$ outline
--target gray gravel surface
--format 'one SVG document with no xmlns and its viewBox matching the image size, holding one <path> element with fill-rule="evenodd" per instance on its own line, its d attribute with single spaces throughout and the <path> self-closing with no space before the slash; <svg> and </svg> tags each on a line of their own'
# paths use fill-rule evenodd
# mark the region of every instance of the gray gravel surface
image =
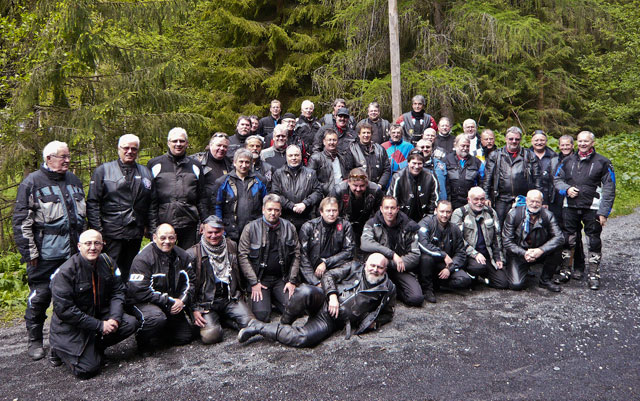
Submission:
<svg viewBox="0 0 640 401">
<path fill-rule="evenodd" d="M 640 288 L 640 213 L 639 209 L 634 214 L 609 220 L 603 234 L 604 246 L 601 291 L 590 291 L 584 282 L 570 281 L 558 295 L 536 287 L 536 278 L 530 277 L 528 289 L 522 292 L 500 291 L 478 286 L 471 291 L 438 293 L 438 304 L 426 304 L 422 309 L 398 306 L 394 321 L 379 331 L 345 340 L 341 331 L 314 349 L 299 350 L 285 347 L 258 337 L 242 345 L 236 341 L 235 332 L 227 329 L 224 343 L 206 347 L 200 343 L 164 350 L 145 360 L 135 354 L 135 340 L 130 339 L 106 351 L 111 361 L 98 377 L 87 381 L 76 380 L 64 367 L 54 368 L 45 360 L 31 362 L 26 355 L 26 333 L 22 323 L 0 329 L 0 399 L 38 400 L 61 399 L 113 400 L 150 399 L 221 400 L 305 399 L 336 400 L 385 399 L 390 400 L 640 400 L 640 322 L 638 300 Z"/>
</svg>

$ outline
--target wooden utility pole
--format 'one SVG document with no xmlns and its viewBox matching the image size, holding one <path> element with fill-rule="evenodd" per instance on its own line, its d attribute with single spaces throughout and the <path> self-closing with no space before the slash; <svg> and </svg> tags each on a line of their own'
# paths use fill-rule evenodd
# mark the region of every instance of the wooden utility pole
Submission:
<svg viewBox="0 0 640 401">
<path fill-rule="evenodd" d="M 399 42 L 398 19 L 397 0 L 389 0 L 389 27 L 390 49 L 390 62 L 392 86 L 392 117 L 394 121 L 398 117 L 402 115 L 401 100 L 401 84 L 400 65 Z"/>
</svg>

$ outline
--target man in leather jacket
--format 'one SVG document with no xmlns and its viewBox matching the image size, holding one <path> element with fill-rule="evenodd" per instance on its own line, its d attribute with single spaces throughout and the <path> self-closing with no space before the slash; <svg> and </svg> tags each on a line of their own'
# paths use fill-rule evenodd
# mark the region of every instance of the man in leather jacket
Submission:
<svg viewBox="0 0 640 401">
<path fill-rule="evenodd" d="M 279 195 L 282 206 L 282 216 L 292 223 L 293 223 L 297 230 L 314 215 L 315 208 L 322 198 L 322 188 L 315 171 L 302 165 L 302 155 L 299 147 L 295 145 L 290 145 L 287 149 L 286 153 L 287 157 L 287 164 L 275 172 L 272 176 L 272 193 Z"/>
<path fill-rule="evenodd" d="M 251 222 L 245 227 L 240 238 L 238 249 L 238 256 L 239 264 L 251 296 L 251 308 L 256 318 L 262 321 L 269 321 L 272 303 L 283 313 L 299 282 L 300 248 L 295 226 L 287 220 L 280 218 L 282 207 L 281 197 L 274 194 L 269 194 L 263 200 L 262 217 Z"/>
<path fill-rule="evenodd" d="M 340 216 L 344 217 L 351 223 L 357 248 L 360 248 L 360 239 L 365 224 L 379 209 L 384 194 L 377 184 L 368 181 L 368 177 L 361 168 L 355 168 L 350 171 L 348 180 L 337 185 L 333 188 L 331 196 L 338 200 Z"/>
<path fill-rule="evenodd" d="M 378 102 L 371 102 L 368 106 L 367 113 L 368 117 L 359 122 L 356 127 L 357 132 L 359 126 L 365 123 L 370 124 L 372 129 L 371 136 L 371 140 L 372 142 L 380 145 L 389 140 L 389 132 L 390 122 L 380 117 L 380 106 Z"/>
<path fill-rule="evenodd" d="M 208 216 L 207 210 L 209 202 L 207 201 L 205 183 L 202 173 L 202 167 L 200 163 L 192 158 L 186 156 L 186 151 L 188 147 L 188 139 L 186 130 L 178 126 L 169 131 L 167 143 L 169 149 L 166 154 L 153 158 L 148 162 L 147 167 L 152 173 L 158 201 L 158 224 L 165 223 L 172 225 L 178 238 L 178 245 L 185 249 L 195 244 L 197 237 L 197 227 L 201 220 Z"/>
<path fill-rule="evenodd" d="M 294 129 L 295 134 L 304 142 L 307 148 L 307 152 L 311 152 L 317 131 L 321 128 L 321 124 L 319 120 L 313 116 L 315 106 L 314 103 L 309 100 L 304 100 L 301 105 L 301 113 L 296 122 Z"/>
<path fill-rule="evenodd" d="M 339 153 L 337 148 L 338 142 L 338 136 L 336 132 L 330 129 L 324 130 L 323 146 L 323 150 L 313 154 L 310 159 L 307 167 L 315 171 L 318 179 L 322 186 L 323 195 L 327 196 L 334 186 L 346 179 L 349 172 L 353 167 L 353 159 L 350 152 Z"/>
<path fill-rule="evenodd" d="M 51 321 L 50 338 L 51 348 L 50 361 L 52 365 L 59 366 L 64 362 L 71 370 L 74 375 L 80 378 L 88 378 L 99 372 L 106 348 L 123 340 L 132 334 L 138 327 L 138 323 L 134 317 L 124 313 L 125 286 L 120 277 L 119 269 L 108 255 L 100 253 L 104 244 L 100 233 L 94 230 L 88 230 L 81 234 L 77 245 L 79 252 L 66 261 L 52 276 L 51 285 L 54 312 Z"/>
<path fill-rule="evenodd" d="M 444 161 L 446 165 L 446 192 L 454 210 L 465 205 L 468 192 L 472 187 L 481 185 L 484 175 L 484 164 L 478 159 L 469 154 L 470 139 L 464 134 L 460 134 L 455 138 L 454 147 L 454 152 L 449 153 L 445 156 Z"/>
<path fill-rule="evenodd" d="M 244 227 L 248 222 L 258 218 L 261 214 L 262 199 L 267 193 L 266 185 L 251 170 L 253 155 L 248 149 L 238 149 L 234 156 L 234 170 L 217 180 L 216 185 L 217 190 L 215 196 L 215 214 L 224 221 L 226 234 L 231 240 L 237 241 Z"/>
<path fill-rule="evenodd" d="M 53 141 L 46 145 L 43 151 L 44 162 L 40 169 L 28 175 L 20 184 L 17 190 L 16 202 L 13 215 L 13 229 L 16 246 L 21 255 L 21 262 L 26 263 L 27 279 L 30 290 L 25 315 L 25 321 L 28 334 L 28 356 L 35 361 L 45 356 L 43 345 L 43 325 L 46 318 L 46 311 L 52 298 L 49 285 L 51 274 L 71 256 L 77 252 L 78 237 L 85 227 L 86 205 L 82 183 L 79 178 L 69 171 L 70 157 L 69 148 L 65 142 Z"/>
<path fill-rule="evenodd" d="M 212 202 L 215 198 L 215 184 L 217 179 L 229 173 L 233 168 L 233 164 L 231 159 L 227 155 L 230 142 L 228 136 L 222 132 L 216 132 L 210 139 L 208 147 L 205 151 L 194 154 L 189 156 L 201 164 L 205 190 L 205 197 L 207 204 L 206 210 L 209 215 L 214 213 L 214 205 Z"/>
<path fill-rule="evenodd" d="M 354 240 L 351 225 L 347 220 L 339 217 L 338 201 L 332 197 L 327 197 L 320 202 L 319 211 L 321 216 L 304 223 L 300 230 L 299 236 L 301 248 L 300 269 L 303 280 L 310 285 L 319 285 L 321 277 L 329 270 L 337 268 L 353 259 L 355 254 Z"/>
<path fill-rule="evenodd" d="M 224 237 L 225 227 L 221 219 L 216 216 L 209 216 L 201 226 L 201 242 L 191 247 L 187 252 L 192 259 L 195 272 L 193 309 L 193 322 L 199 329 L 201 339 L 204 344 L 213 344 L 223 341 L 223 332 L 221 321 L 225 321 L 238 330 L 247 326 L 253 315 L 249 307 L 244 300 L 242 284 L 238 263 L 236 242 Z"/>
<path fill-rule="evenodd" d="M 424 158 L 422 154 L 419 150 L 414 150 L 409 155 L 408 159 L 409 163 L 407 168 L 396 173 L 393 177 L 390 185 L 387 194 L 393 196 L 397 199 L 401 210 L 409 217 L 417 222 L 427 215 L 433 214 L 438 198 L 438 186 L 437 181 L 431 173 L 423 168 L 424 164 Z"/>
<path fill-rule="evenodd" d="M 491 198 L 487 202 L 487 206 L 491 206 L 496 210 L 500 225 L 504 228 L 503 222 L 513 203 L 519 195 L 525 195 L 531 189 L 541 190 L 540 179 L 541 175 L 538 161 L 533 152 L 520 146 L 522 131 L 517 127 L 510 127 L 505 133 L 506 146 L 493 152 L 486 158 L 485 179 L 482 185 L 484 191 Z"/>
<path fill-rule="evenodd" d="M 157 224 L 157 215 L 158 209 L 155 189 L 153 185 L 153 177 L 151 173 L 146 167 L 136 163 L 140 144 L 138 136 L 127 134 L 119 138 L 118 151 L 119 159 L 100 165 L 94 172 L 91 179 L 87 200 L 87 211 L 89 226 L 102 234 L 106 243 L 103 251 L 114 260 L 121 272 L 123 282 L 128 280 L 130 267 L 133 259 L 139 251 L 142 239 L 146 231 L 151 235 Z"/>
<path fill-rule="evenodd" d="M 428 128 L 436 129 L 436 123 L 433 117 L 424 111 L 425 99 L 423 95 L 417 95 L 412 98 L 412 111 L 404 113 L 401 117 L 396 120 L 396 123 L 401 125 L 403 130 L 403 136 L 404 140 L 414 145 L 421 139 L 424 131 Z"/>
<path fill-rule="evenodd" d="M 372 125 L 366 122 L 358 125 L 357 129 L 359 141 L 353 143 L 350 149 L 354 164 L 354 167 L 360 167 L 365 170 L 370 181 L 377 184 L 384 189 L 388 186 L 391 175 L 390 163 L 385 149 L 380 144 L 372 142 Z"/>
<path fill-rule="evenodd" d="M 395 287 L 386 273 L 388 260 L 381 254 L 375 253 L 368 258 L 364 267 L 358 262 L 353 262 L 328 272 L 322 277 L 322 287 L 304 285 L 297 290 L 279 323 L 265 324 L 253 319 L 247 328 L 242 329 L 238 335 L 238 341 L 244 343 L 250 338 L 258 334 L 288 346 L 297 347 L 314 347 L 345 325 L 347 329 L 346 339 L 349 339 L 353 330 L 356 335 L 378 328 L 392 320 L 395 301 Z M 292 323 L 306 312 L 310 316 L 303 326 L 293 326 Z"/>
<path fill-rule="evenodd" d="M 435 303 L 436 299 L 433 290 L 433 284 L 434 280 L 451 288 L 459 289 L 468 288 L 472 283 L 472 279 L 464 269 L 466 258 L 462 234 L 456 225 L 451 224 L 452 207 L 449 201 L 444 200 L 439 202 L 434 215 L 427 216 L 419 222 L 418 242 L 421 253 L 420 268 L 420 283 L 427 302 Z"/>
<path fill-rule="evenodd" d="M 323 142 L 325 130 L 332 130 L 338 134 L 338 140 L 337 149 L 338 153 L 344 153 L 349 152 L 351 144 L 355 141 L 356 137 L 354 129 L 350 125 L 349 109 L 343 107 L 337 110 L 335 124 L 331 125 L 325 125 L 317 131 L 313 146 L 313 153 L 320 152 L 324 149 L 324 144 Z"/>
<path fill-rule="evenodd" d="M 367 222 L 364 228 L 361 240 L 361 250 L 366 253 L 380 253 L 390 260 L 389 274 L 391 279 L 398 288 L 398 296 L 401 301 L 410 306 L 421 306 L 424 300 L 420 284 L 416 276 L 419 270 L 420 251 L 418 247 L 417 233 L 419 226 L 399 210 L 397 199 L 391 196 L 384 196 L 379 210 L 374 217 Z"/>
<path fill-rule="evenodd" d="M 132 263 L 127 293 L 127 304 L 131 307 L 131 311 L 142 325 L 136 333 L 138 348 L 143 356 L 151 355 L 161 343 L 171 343 L 175 345 L 183 345 L 192 341 L 192 326 L 187 317 L 185 308 L 189 308 L 193 298 L 194 288 L 192 284 L 195 278 L 190 256 L 176 245 L 177 237 L 175 231 L 171 225 L 165 223 L 158 226 L 153 236 L 153 241 L 143 248 Z"/>
<path fill-rule="evenodd" d="M 539 281 L 539 286 L 558 293 L 562 289 L 552 282 L 553 275 L 560 261 L 560 251 L 564 241 L 563 235 L 552 213 L 543 207 L 543 194 L 538 190 L 531 190 L 527 193 L 526 205 L 514 207 L 507 215 L 502 232 L 503 245 L 506 252 L 506 271 L 509 282 L 509 289 L 520 290 L 524 288 L 528 270 L 533 263 L 543 263 L 543 269 Z"/>
</svg>

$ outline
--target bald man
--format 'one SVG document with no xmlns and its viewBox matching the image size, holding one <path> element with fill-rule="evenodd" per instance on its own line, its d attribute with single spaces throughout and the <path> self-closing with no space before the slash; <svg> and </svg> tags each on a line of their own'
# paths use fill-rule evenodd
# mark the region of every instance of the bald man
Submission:
<svg viewBox="0 0 640 401">
<path fill-rule="evenodd" d="M 266 324 L 254 319 L 238 335 L 238 339 L 241 343 L 258 334 L 292 347 L 313 347 L 347 324 L 347 340 L 351 334 L 351 329 L 356 334 L 375 329 L 392 320 L 395 301 L 395 287 L 386 274 L 388 261 L 381 253 L 373 253 L 368 258 L 364 266 L 359 262 L 352 262 L 339 268 L 327 271 L 322 277 L 322 287 L 304 285 L 298 288 L 292 297 L 279 323 Z M 310 315 L 304 326 L 292 326 L 296 319 L 306 312 Z"/>
<path fill-rule="evenodd" d="M 177 237 L 174 229 L 169 223 L 159 225 L 153 236 L 153 241 L 143 248 L 133 261 L 131 269 L 127 297 L 127 304 L 134 304 L 133 311 L 139 321 L 143 324 L 136 334 L 139 352 L 144 356 L 149 356 L 159 346 L 163 343 L 170 343 L 174 345 L 181 345 L 189 343 L 192 338 L 192 326 L 187 318 L 185 308 L 189 306 L 193 298 L 195 274 L 192 265 L 190 256 L 182 249 L 176 246 Z"/>
<path fill-rule="evenodd" d="M 543 201 L 543 193 L 538 190 L 529 190 L 526 197 L 526 205 L 517 206 L 509 211 L 505 219 L 502 235 L 503 245 L 506 252 L 506 263 L 505 267 L 509 283 L 509 289 L 520 290 L 524 288 L 528 270 L 532 264 L 543 263 L 543 269 L 539 281 L 539 286 L 553 292 L 560 292 L 561 288 L 552 281 L 553 275 L 561 260 L 560 255 L 561 248 L 564 243 L 564 238 L 561 230 L 553 214 L 547 209 L 542 207 Z"/>
<path fill-rule="evenodd" d="M 51 288 L 53 303 L 53 313 L 50 330 L 50 340 L 51 346 L 50 361 L 52 365 L 59 366 L 64 362 L 71 370 L 73 374 L 80 378 L 87 378 L 99 373 L 105 349 L 127 338 L 139 327 L 135 318 L 123 312 L 125 293 L 125 287 L 121 279 L 119 270 L 110 257 L 102 252 L 104 244 L 101 234 L 95 230 L 87 230 L 80 235 L 77 247 L 79 252 L 66 261 L 53 275 L 51 281 Z"/>
</svg>

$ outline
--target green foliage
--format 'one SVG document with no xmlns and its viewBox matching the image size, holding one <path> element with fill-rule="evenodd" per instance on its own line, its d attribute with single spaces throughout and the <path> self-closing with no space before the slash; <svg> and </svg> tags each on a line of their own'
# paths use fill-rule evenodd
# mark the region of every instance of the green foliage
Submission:
<svg viewBox="0 0 640 401">
<path fill-rule="evenodd" d="M 610 159 L 614 168 L 616 179 L 616 199 L 614 205 L 613 215 L 623 215 L 631 213 L 640 203 L 640 160 L 637 155 L 640 155 L 640 133 L 626 134 L 611 135 L 597 138 L 595 147 L 597 151 Z"/>
<path fill-rule="evenodd" d="M 14 317 L 24 310 L 29 291 L 26 279 L 26 264 L 20 264 L 20 255 L 16 253 L 6 253 L 0 255 L 0 311 L 1 320 Z"/>
</svg>

